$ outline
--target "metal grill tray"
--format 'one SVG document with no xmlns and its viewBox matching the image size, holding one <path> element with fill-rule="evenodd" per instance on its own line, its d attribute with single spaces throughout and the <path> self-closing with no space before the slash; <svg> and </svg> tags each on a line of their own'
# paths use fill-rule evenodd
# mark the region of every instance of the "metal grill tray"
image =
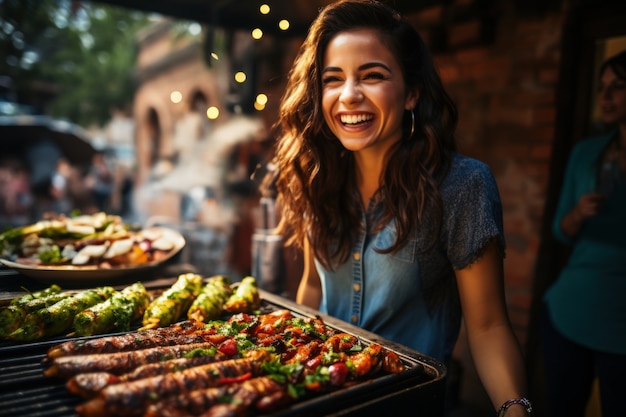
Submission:
<svg viewBox="0 0 626 417">
<path fill-rule="evenodd" d="M 372 333 L 294 303 L 289 300 L 261 290 L 262 310 L 271 311 L 288 308 L 295 316 L 308 317 L 320 316 L 331 328 L 357 336 L 366 343 L 377 343 L 397 354 L 405 364 L 407 369 L 401 373 L 376 376 L 355 385 L 300 401 L 276 413 L 272 413 L 270 417 L 368 416 L 395 413 L 404 414 L 408 408 L 421 416 L 443 416 L 446 369 L 440 362 L 400 345 L 395 344 Z M 66 340 L 98 338 L 106 335 L 79 338 L 57 337 L 35 343 L 19 344 L 3 342 L 0 346 L 0 414 L 4 417 L 78 417 L 74 408 L 85 400 L 69 393 L 61 379 L 44 377 L 43 372 L 47 365 L 42 362 L 48 349 Z"/>
</svg>

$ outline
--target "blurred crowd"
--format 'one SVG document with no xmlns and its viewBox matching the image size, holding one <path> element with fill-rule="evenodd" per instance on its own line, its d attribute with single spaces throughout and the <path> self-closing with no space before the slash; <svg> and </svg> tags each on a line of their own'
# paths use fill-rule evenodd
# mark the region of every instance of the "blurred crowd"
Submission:
<svg viewBox="0 0 626 417">
<path fill-rule="evenodd" d="M 98 151 L 93 156 L 87 167 L 74 165 L 62 155 L 46 153 L 33 163 L 27 159 L 16 156 L 6 156 L 0 159 L 0 225 L 2 229 L 24 225 L 45 217 L 51 214 L 93 213 L 99 210 L 130 217 L 132 211 L 131 196 L 133 185 L 132 174 L 118 169 L 116 165 L 104 151 Z M 52 165 L 47 168 L 43 165 Z"/>
<path fill-rule="evenodd" d="M 264 167 L 271 154 L 271 141 L 260 120 L 246 116 L 234 115 L 223 121 L 211 124 L 196 111 L 191 111 L 181 118 L 174 133 L 174 152 L 172 156 L 155 162 L 148 178 L 142 181 L 138 177 L 136 152 L 125 145 L 129 140 L 95 146 L 98 151 L 79 160 L 69 158 L 51 141 L 43 140 L 17 154 L 0 156 L 0 231 L 13 227 L 22 226 L 58 214 L 72 215 L 76 213 L 89 214 L 100 211 L 120 215 L 126 222 L 152 226 L 169 226 L 183 233 L 187 243 L 181 261 L 195 266 L 204 274 L 224 273 L 236 279 L 252 273 L 252 236 L 263 223 L 258 216 L 260 195 L 257 184 L 251 177 L 258 167 Z"/>
</svg>

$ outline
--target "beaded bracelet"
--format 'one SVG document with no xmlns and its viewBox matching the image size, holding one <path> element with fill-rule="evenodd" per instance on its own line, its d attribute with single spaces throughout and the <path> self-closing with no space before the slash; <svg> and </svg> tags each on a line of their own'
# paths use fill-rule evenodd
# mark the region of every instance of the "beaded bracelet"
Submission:
<svg viewBox="0 0 626 417">
<path fill-rule="evenodd" d="M 529 416 L 532 416 L 532 405 L 530 401 L 526 398 L 514 398 L 516 399 L 511 399 L 503 403 L 498 410 L 497 417 L 504 417 L 507 411 L 511 406 L 516 405 L 520 405 L 524 407 Z"/>
</svg>

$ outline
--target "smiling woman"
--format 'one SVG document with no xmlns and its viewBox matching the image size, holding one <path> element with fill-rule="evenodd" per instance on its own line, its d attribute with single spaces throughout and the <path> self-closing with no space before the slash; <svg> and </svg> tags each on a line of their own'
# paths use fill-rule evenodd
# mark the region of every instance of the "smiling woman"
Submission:
<svg viewBox="0 0 626 417">
<path fill-rule="evenodd" d="M 434 357 L 448 364 L 464 317 L 471 350 L 478 372 L 495 408 L 509 416 L 527 416 L 532 409 L 526 399 L 522 357 L 508 320 L 503 291 L 504 238 L 500 197 L 491 170 L 481 162 L 456 153 L 455 138 L 457 111 L 434 67 L 432 58 L 419 34 L 395 11 L 376 0 L 342 0 L 325 7 L 314 21 L 291 70 L 280 109 L 280 133 L 274 162 L 277 172 L 278 207 L 282 209 L 278 231 L 304 251 L 305 266 L 296 301 Z"/>
</svg>

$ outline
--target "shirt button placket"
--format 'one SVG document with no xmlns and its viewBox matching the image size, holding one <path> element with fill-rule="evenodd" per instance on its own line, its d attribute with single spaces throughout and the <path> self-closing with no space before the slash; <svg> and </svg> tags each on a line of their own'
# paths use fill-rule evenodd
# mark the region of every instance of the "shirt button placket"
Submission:
<svg viewBox="0 0 626 417">
<path fill-rule="evenodd" d="M 352 255 L 353 261 L 353 266 L 352 309 L 351 322 L 356 325 L 358 324 L 360 317 L 362 298 L 362 294 L 361 290 L 362 286 L 362 260 L 361 253 L 355 250 Z"/>
</svg>

